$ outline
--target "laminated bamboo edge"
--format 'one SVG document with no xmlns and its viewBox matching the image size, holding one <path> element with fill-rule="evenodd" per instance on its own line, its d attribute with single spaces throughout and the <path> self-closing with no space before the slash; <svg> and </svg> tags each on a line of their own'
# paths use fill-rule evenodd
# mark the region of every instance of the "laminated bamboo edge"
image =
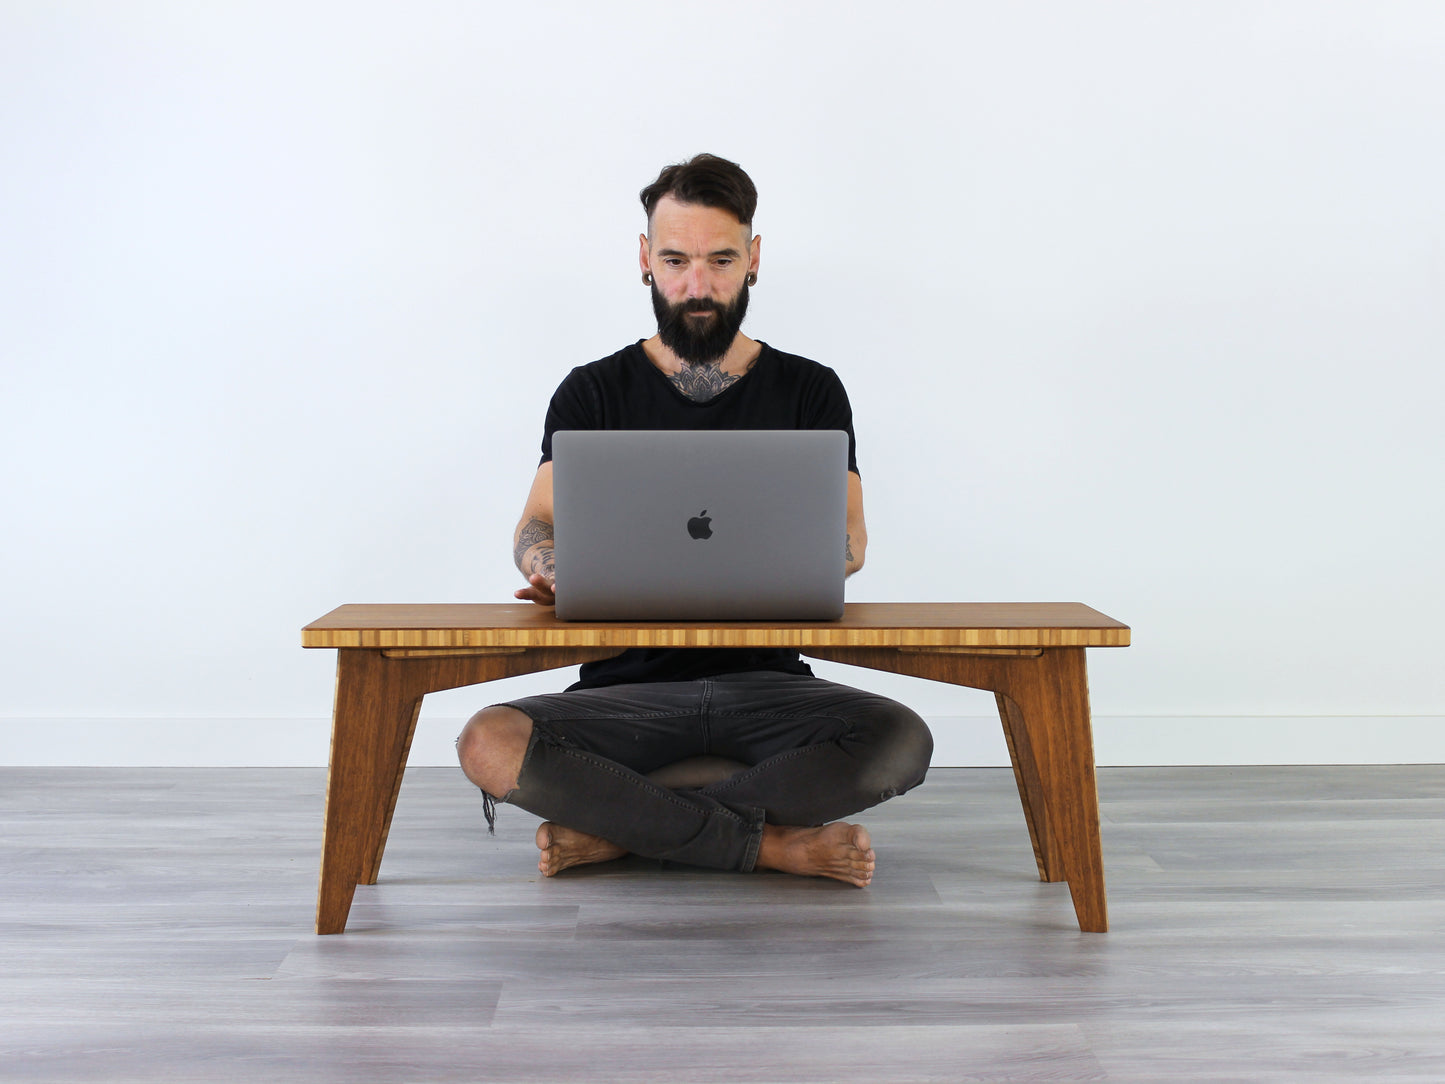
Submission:
<svg viewBox="0 0 1445 1084">
<path fill-rule="evenodd" d="M 1108 628 L 996 628 L 862 629 L 794 628 L 771 626 L 750 629 L 685 626 L 647 627 L 621 625 L 615 628 L 581 627 L 561 629 L 415 629 L 389 628 L 303 630 L 302 647 L 323 649 L 362 648 L 419 651 L 467 649 L 521 649 L 548 647 L 896 647 L 904 650 L 957 649 L 1027 650 L 1060 647 L 1129 647 L 1129 630 Z"/>
</svg>

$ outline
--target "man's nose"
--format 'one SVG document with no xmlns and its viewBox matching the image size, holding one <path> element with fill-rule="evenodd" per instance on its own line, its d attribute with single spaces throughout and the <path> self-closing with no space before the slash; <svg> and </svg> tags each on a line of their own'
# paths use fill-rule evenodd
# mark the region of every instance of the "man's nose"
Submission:
<svg viewBox="0 0 1445 1084">
<path fill-rule="evenodd" d="M 711 285 L 709 271 L 706 265 L 693 265 L 688 271 L 686 282 L 688 299 L 709 297 L 711 293 Z"/>
</svg>

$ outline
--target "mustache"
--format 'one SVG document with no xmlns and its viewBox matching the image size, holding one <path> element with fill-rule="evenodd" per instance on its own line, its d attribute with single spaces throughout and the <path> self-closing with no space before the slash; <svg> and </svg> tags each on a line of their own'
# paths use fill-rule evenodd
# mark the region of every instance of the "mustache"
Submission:
<svg viewBox="0 0 1445 1084">
<path fill-rule="evenodd" d="M 721 314 L 724 308 L 719 302 L 705 298 L 694 298 L 683 302 L 676 308 L 683 313 L 710 313 Z"/>
</svg>

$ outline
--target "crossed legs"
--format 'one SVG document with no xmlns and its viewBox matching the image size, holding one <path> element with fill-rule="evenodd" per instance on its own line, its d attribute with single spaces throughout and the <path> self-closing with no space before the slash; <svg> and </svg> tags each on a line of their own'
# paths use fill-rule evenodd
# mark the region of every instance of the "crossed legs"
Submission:
<svg viewBox="0 0 1445 1084">
<path fill-rule="evenodd" d="M 457 744 L 464 771 L 484 792 L 546 818 L 538 833 L 539 870 L 548 876 L 574 865 L 607 860 L 628 852 L 709 867 L 744 870 L 759 868 L 832 878 L 864 887 L 872 878 L 875 858 L 866 828 L 838 820 L 916 786 L 925 774 L 933 742 L 921 718 L 895 701 L 810 677 L 768 672 L 725 676 L 701 681 L 616 687 L 536 697 L 484 709 L 469 721 Z M 697 754 L 725 756 L 751 766 L 746 771 L 710 786 L 672 790 L 647 779 L 646 772 Z"/>
</svg>

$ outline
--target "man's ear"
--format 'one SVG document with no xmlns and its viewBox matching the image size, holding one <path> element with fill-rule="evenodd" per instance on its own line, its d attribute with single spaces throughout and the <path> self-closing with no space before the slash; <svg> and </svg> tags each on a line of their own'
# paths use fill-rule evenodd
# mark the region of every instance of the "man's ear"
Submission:
<svg viewBox="0 0 1445 1084">
<path fill-rule="evenodd" d="M 639 255 L 639 262 L 640 270 L 645 274 L 650 272 L 650 248 L 647 235 L 644 233 L 639 235 L 639 242 L 640 246 Z"/>
<path fill-rule="evenodd" d="M 759 268 L 760 254 L 761 235 L 754 235 L 749 245 L 750 256 L 748 269 L 750 273 L 756 274 Z"/>
</svg>

